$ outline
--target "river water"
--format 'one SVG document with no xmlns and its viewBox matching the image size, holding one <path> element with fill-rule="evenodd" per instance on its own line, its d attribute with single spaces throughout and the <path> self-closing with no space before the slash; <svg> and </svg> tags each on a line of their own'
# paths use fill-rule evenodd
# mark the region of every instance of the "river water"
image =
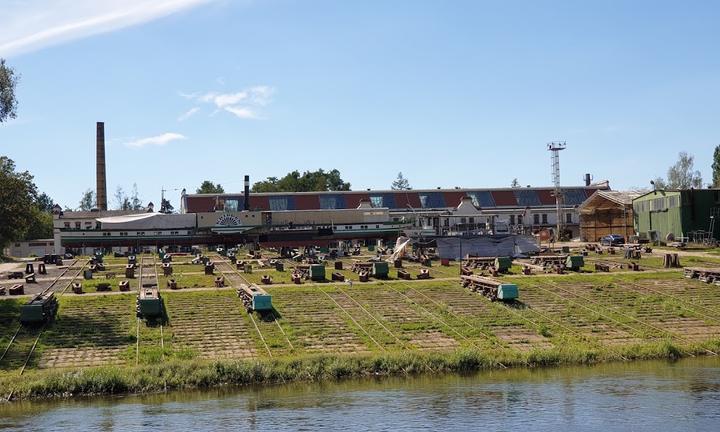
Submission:
<svg viewBox="0 0 720 432">
<path fill-rule="evenodd" d="M 590 431 L 720 431 L 720 358 L 702 358 L 670 362 L 642 362 L 533 370 L 494 371 L 468 376 L 423 377 L 353 381 L 319 384 L 300 384 L 259 388 L 229 389 L 199 392 L 177 392 L 160 395 L 90 399 L 54 402 L 22 402 L 0 406 L 0 429 L 31 431 L 37 430 L 76 431 L 96 430 L 157 431 L 318 430 L 437 430 L 460 431 L 470 430 L 545 431 L 585 430 Z"/>
</svg>

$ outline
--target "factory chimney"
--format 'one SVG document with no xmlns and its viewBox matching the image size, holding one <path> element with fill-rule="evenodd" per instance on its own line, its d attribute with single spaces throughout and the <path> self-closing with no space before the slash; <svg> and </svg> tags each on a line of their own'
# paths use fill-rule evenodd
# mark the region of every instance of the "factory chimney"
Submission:
<svg viewBox="0 0 720 432">
<path fill-rule="evenodd" d="M 104 122 L 97 122 L 96 127 L 96 190 L 97 208 L 101 211 L 107 211 L 107 198 L 106 175 L 105 152 L 105 145 Z"/>
<path fill-rule="evenodd" d="M 250 209 L 250 186 L 249 175 L 245 175 L 244 178 L 244 210 L 249 211 Z"/>
<path fill-rule="evenodd" d="M 588 173 L 586 173 L 584 178 L 585 182 L 585 186 L 590 186 L 591 184 L 591 175 Z"/>
</svg>

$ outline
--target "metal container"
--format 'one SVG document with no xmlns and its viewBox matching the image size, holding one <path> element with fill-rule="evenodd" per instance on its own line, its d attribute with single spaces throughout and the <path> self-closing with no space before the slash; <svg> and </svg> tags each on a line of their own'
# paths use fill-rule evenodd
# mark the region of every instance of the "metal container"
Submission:
<svg viewBox="0 0 720 432">
<path fill-rule="evenodd" d="M 258 311 L 269 311 L 273 309 L 271 295 L 265 293 L 262 294 L 257 294 L 253 295 L 252 304 L 253 310 Z"/>
<path fill-rule="evenodd" d="M 584 257 L 581 255 L 571 255 L 566 258 L 565 267 L 573 271 L 578 271 L 581 269 L 580 268 L 584 266 Z"/>
<path fill-rule="evenodd" d="M 25 325 L 39 324 L 51 320 L 55 315 L 58 308 L 58 304 L 53 292 L 46 292 L 35 296 L 27 303 L 21 307 L 20 322 Z"/>
<path fill-rule="evenodd" d="M 325 266 L 321 264 L 312 264 L 309 269 L 310 275 L 310 279 L 314 281 L 324 281 L 326 278 Z"/>
<path fill-rule="evenodd" d="M 139 315 L 145 318 L 150 318 L 157 317 L 162 315 L 162 303 L 156 286 L 147 288 L 143 287 L 141 289 L 137 299 L 137 310 Z"/>
<path fill-rule="evenodd" d="M 513 284 L 500 284 L 497 289 L 497 299 L 505 301 L 517 299 L 519 295 L 519 291 L 517 285 Z"/>
<path fill-rule="evenodd" d="M 376 278 L 387 278 L 389 273 L 389 267 L 388 263 L 383 261 L 384 262 L 373 262 L 372 269 L 372 276 Z"/>
<path fill-rule="evenodd" d="M 495 260 L 494 265 L 496 270 L 500 272 L 505 272 L 509 270 L 511 268 L 512 264 L 512 259 L 509 257 L 496 257 Z"/>
</svg>

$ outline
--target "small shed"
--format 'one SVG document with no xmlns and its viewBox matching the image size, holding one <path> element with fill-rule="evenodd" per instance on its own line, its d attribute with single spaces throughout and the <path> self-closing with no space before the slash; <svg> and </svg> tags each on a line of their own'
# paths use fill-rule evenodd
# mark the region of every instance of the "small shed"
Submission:
<svg viewBox="0 0 720 432">
<path fill-rule="evenodd" d="M 641 195 L 636 192 L 606 191 L 598 190 L 578 207 L 580 218 L 580 237 L 586 241 L 599 241 L 602 237 L 612 234 L 619 234 L 627 238 L 634 234 L 633 199 Z"/>
</svg>

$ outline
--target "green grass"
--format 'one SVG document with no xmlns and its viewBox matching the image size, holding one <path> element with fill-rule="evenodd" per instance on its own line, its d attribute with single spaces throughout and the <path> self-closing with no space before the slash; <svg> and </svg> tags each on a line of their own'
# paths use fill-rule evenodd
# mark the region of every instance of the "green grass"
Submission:
<svg viewBox="0 0 720 432">
<path fill-rule="evenodd" d="M 11 375 L 0 376 L 0 394 L 13 393 L 15 400 L 54 397 L 68 397 L 157 392 L 169 390 L 205 388 L 230 385 L 266 385 L 302 381 L 306 382 L 369 377 L 449 373 L 467 373 L 504 367 L 541 367 L 571 364 L 594 364 L 607 361 L 650 359 L 678 359 L 685 353 L 700 355 L 708 349 L 720 350 L 720 341 L 716 340 L 708 343 L 681 347 L 665 341 L 629 346 L 614 350 L 602 349 L 587 349 L 581 350 L 562 348 L 532 351 L 527 353 L 487 352 L 460 350 L 450 353 L 394 353 L 344 356 L 340 355 L 306 356 L 289 359 L 250 361 L 209 361 L 197 360 L 187 361 L 177 360 L 134 367 L 105 367 L 70 370 L 30 371 L 23 376 Z"/>
<path fill-rule="evenodd" d="M 158 276 L 158 282 L 161 290 L 168 290 L 167 285 L 167 280 L 172 279 L 176 280 L 178 288 L 213 288 L 215 277 L 220 274 L 216 271 L 216 276 L 201 274 L 184 274 L 179 272 L 169 276 L 164 276 L 160 273 Z"/>
</svg>

